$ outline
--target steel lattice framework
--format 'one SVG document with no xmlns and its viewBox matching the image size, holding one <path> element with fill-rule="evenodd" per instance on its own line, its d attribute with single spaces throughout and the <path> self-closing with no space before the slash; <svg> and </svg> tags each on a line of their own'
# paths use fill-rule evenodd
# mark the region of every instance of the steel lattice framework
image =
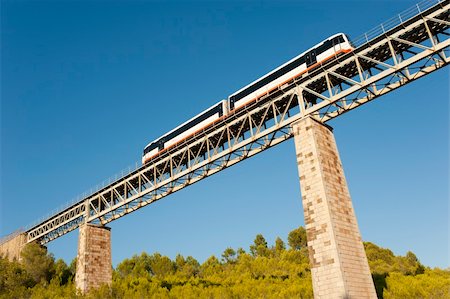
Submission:
<svg viewBox="0 0 450 299">
<path fill-rule="evenodd" d="M 308 74 L 293 79 L 276 90 L 259 98 L 252 104 L 198 133 L 162 154 L 145 165 L 28 230 L 28 242 L 36 240 L 44 244 L 75 229 L 83 222 L 106 224 L 235 164 L 293 137 L 291 124 L 310 115 L 323 123 L 449 64 L 449 26 L 449 1 L 434 1 L 432 6 L 425 10 L 419 11 L 405 22 L 401 21 L 389 30 L 383 29 L 374 39 L 368 39 L 355 50 L 317 68 Z"/>
</svg>

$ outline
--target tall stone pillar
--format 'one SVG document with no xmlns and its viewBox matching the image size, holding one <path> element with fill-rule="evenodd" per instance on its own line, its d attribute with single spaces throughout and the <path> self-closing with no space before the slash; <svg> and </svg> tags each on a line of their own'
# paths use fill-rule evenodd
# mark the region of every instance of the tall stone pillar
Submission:
<svg viewBox="0 0 450 299">
<path fill-rule="evenodd" d="M 25 233 L 20 233 L 6 240 L 2 243 L 0 245 L 0 256 L 6 257 L 7 258 L 11 261 L 16 260 L 16 261 L 20 261 L 21 260 L 21 256 L 20 255 L 23 248 L 26 245 L 27 241 L 27 234 Z"/>
<path fill-rule="evenodd" d="M 295 145 L 299 172 L 308 248 L 312 274 L 314 298 L 377 298 L 366 255 L 364 249 L 339 155 L 333 133 L 331 128 L 310 118 L 306 118 L 297 122 L 293 125 Z"/>
<path fill-rule="evenodd" d="M 111 244 L 110 228 L 91 224 L 84 224 L 80 226 L 78 249 L 76 275 L 75 279 L 76 283 L 76 288 L 81 290 L 82 293 L 85 293 L 91 289 L 96 288 L 103 284 L 111 284 L 112 280 Z"/>
</svg>

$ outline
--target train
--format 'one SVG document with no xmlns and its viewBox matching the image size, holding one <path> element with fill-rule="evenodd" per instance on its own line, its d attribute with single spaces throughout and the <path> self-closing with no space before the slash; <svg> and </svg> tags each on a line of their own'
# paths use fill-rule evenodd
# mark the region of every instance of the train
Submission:
<svg viewBox="0 0 450 299">
<path fill-rule="evenodd" d="M 142 163 L 146 164 L 154 158 L 164 152 L 198 132 L 210 126 L 214 123 L 241 109 L 253 103 L 259 98 L 270 93 L 295 78 L 299 78 L 324 63 L 343 54 L 353 51 L 354 47 L 345 33 L 338 33 L 329 37 L 280 66 L 230 95 L 225 99 L 213 105 L 169 132 L 161 136 L 148 144 L 143 150 Z"/>
</svg>

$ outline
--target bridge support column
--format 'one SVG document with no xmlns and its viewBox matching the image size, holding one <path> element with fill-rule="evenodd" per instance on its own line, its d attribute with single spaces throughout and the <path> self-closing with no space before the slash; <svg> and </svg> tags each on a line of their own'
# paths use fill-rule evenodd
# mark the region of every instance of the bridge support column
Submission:
<svg viewBox="0 0 450 299">
<path fill-rule="evenodd" d="M 311 267 L 314 294 L 314 298 L 377 298 L 366 255 L 364 249 L 339 155 L 331 128 L 318 122 L 311 118 L 307 118 L 297 122 L 293 125 L 295 145 L 299 172 L 308 248 Z"/>
<path fill-rule="evenodd" d="M 23 248 L 26 245 L 27 241 L 27 234 L 25 233 L 21 233 L 0 244 L 0 256 L 6 257 L 7 258 L 11 261 L 16 260 L 16 261 L 20 261 L 21 260 L 21 256 L 20 255 Z"/>
<path fill-rule="evenodd" d="M 75 282 L 76 280 L 76 288 L 81 290 L 82 293 L 85 293 L 91 289 L 96 288 L 103 284 L 111 284 L 112 280 L 111 244 L 110 228 L 91 224 L 84 224 L 80 226 L 78 247 L 77 264 Z"/>
</svg>

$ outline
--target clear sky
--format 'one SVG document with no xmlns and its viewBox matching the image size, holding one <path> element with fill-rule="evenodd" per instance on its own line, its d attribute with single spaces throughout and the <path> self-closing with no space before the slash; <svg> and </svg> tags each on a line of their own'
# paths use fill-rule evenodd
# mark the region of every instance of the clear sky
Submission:
<svg viewBox="0 0 450 299">
<path fill-rule="evenodd" d="M 38 219 L 141 158 L 142 149 L 146 144 L 184 121 L 332 34 L 343 31 L 354 38 L 396 14 L 414 5 L 415 1 L 242 1 L 220 2 L 82 1 L 17 1 L 3 0 L 1 6 L 1 204 L 0 235 L 5 235 Z M 449 267 L 448 221 L 449 205 L 449 68 L 436 72 L 328 123 L 333 126 L 363 239 L 391 249 L 398 255 L 412 250 L 425 265 Z M 257 233 L 262 233 L 272 245 L 277 235 L 286 240 L 288 232 L 304 224 L 293 139 L 149 206 L 111 223 L 113 264 L 142 251 L 157 252 L 173 257 L 178 253 L 193 256 L 202 261 L 212 254 L 220 255 L 227 246 L 248 248 Z M 74 231 L 48 244 L 49 250 L 68 262 L 76 256 L 78 231 Z"/>
</svg>

